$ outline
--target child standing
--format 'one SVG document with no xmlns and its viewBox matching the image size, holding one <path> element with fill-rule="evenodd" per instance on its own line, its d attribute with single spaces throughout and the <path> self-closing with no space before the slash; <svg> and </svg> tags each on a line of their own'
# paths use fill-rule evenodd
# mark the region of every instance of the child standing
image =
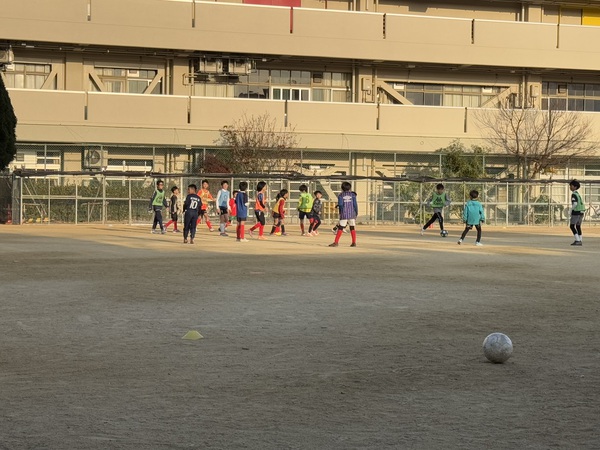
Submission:
<svg viewBox="0 0 600 450">
<path fill-rule="evenodd" d="M 221 183 L 221 189 L 217 192 L 216 204 L 219 211 L 220 217 L 219 223 L 220 235 L 225 237 L 228 236 L 226 232 L 226 227 L 229 220 L 229 208 L 230 194 L 228 190 L 228 183 L 225 179 Z"/>
<path fill-rule="evenodd" d="M 358 214 L 358 210 L 357 197 L 355 193 L 351 191 L 351 184 L 348 182 L 342 182 L 342 192 L 338 196 L 338 202 L 340 219 L 334 243 L 328 245 L 331 247 L 336 247 L 339 245 L 339 241 L 343 233 L 344 228 L 349 224 L 352 238 L 351 247 L 356 247 L 356 232 L 355 228 L 356 224 L 356 218 Z"/>
<path fill-rule="evenodd" d="M 158 180 L 156 184 L 156 188 L 150 200 L 149 211 L 154 213 L 154 217 L 153 222 L 151 233 L 155 235 L 157 225 L 159 225 L 161 234 L 165 234 L 166 230 L 163 225 L 162 216 L 162 208 L 167 206 L 164 189 L 164 184 L 162 180 Z"/>
<path fill-rule="evenodd" d="M 570 220 L 570 228 L 574 236 L 575 240 L 571 245 L 574 246 L 582 246 L 582 232 L 581 227 L 585 212 L 585 206 L 581 196 L 578 191 L 580 184 L 577 180 L 572 180 L 569 185 L 569 188 L 572 193 L 571 198 L 572 208 Z"/>
<path fill-rule="evenodd" d="M 184 217 L 184 230 L 183 235 L 184 239 L 183 244 L 188 243 L 188 234 L 190 237 L 190 244 L 194 244 L 194 240 L 195 236 L 199 212 L 202 206 L 202 200 L 196 193 L 198 187 L 194 184 L 190 184 L 187 190 L 188 194 L 183 205 Z"/>
<path fill-rule="evenodd" d="M 170 199 L 169 208 L 170 216 L 171 220 L 165 224 L 165 230 L 168 230 L 169 225 L 173 224 L 174 228 L 173 232 L 176 233 L 181 231 L 177 228 L 178 217 L 182 212 L 182 203 L 179 197 L 180 193 L 179 189 L 176 185 L 171 188 L 172 195 Z"/>
<path fill-rule="evenodd" d="M 266 203 L 265 193 L 266 189 L 266 182 L 262 181 L 257 183 L 256 190 L 257 191 L 254 209 L 257 222 L 249 231 L 251 236 L 252 236 L 254 230 L 258 228 L 259 232 L 258 240 L 267 240 L 264 236 L 265 217 Z"/>
<path fill-rule="evenodd" d="M 232 197 L 230 198 L 229 203 L 230 217 L 231 217 L 235 218 L 237 214 L 236 203 L 235 204 L 236 197 L 239 191 L 235 189 L 232 193 Z M 231 218 L 230 220 L 227 225 L 227 226 L 231 225 Z"/>
<path fill-rule="evenodd" d="M 485 213 L 482 204 L 477 199 L 479 195 L 478 190 L 472 190 L 470 193 L 470 200 L 465 205 L 463 213 L 463 220 L 466 226 L 460 238 L 457 243 L 460 245 L 463 241 L 470 230 L 475 226 L 477 231 L 476 246 L 482 246 L 481 241 L 481 233 L 482 235 L 481 223 L 485 221 Z"/>
<path fill-rule="evenodd" d="M 209 202 L 214 201 L 213 197 L 209 190 L 209 184 L 208 180 L 203 180 L 201 186 L 202 186 L 198 195 L 202 200 L 202 208 L 200 211 L 200 215 L 198 219 L 198 224 L 200 224 L 204 216 L 206 224 L 210 232 L 213 232 L 214 230 L 208 216 L 208 212 Z"/>
<path fill-rule="evenodd" d="M 245 237 L 245 221 L 247 220 L 248 208 L 248 196 L 246 191 L 248 186 L 248 182 L 243 181 L 239 183 L 239 191 L 236 196 L 235 201 L 236 205 L 237 225 L 236 232 L 237 238 L 237 242 L 249 242 Z"/>
<path fill-rule="evenodd" d="M 310 220 L 310 224 L 308 232 L 308 236 L 315 236 L 319 234 L 317 230 L 321 223 L 320 217 L 322 210 L 322 202 L 321 200 L 322 196 L 322 192 L 318 190 L 314 192 L 314 199 L 311 212 Z"/>
<path fill-rule="evenodd" d="M 451 204 L 451 201 L 449 197 L 445 192 L 444 184 L 439 183 L 436 187 L 436 192 L 433 193 L 431 197 L 427 203 L 427 206 L 433 206 L 433 214 L 429 221 L 421 228 L 421 235 L 423 235 L 427 228 L 433 224 L 437 220 L 439 221 L 440 231 L 442 236 L 446 235 L 444 228 L 443 209 Z"/>
<path fill-rule="evenodd" d="M 272 209 L 273 214 L 274 224 L 271 230 L 271 234 L 286 236 L 284 221 L 285 217 L 285 204 L 289 194 L 287 189 L 283 189 L 276 195 L 276 201 Z"/>
<path fill-rule="evenodd" d="M 299 188 L 300 194 L 298 207 L 301 232 L 302 237 L 306 235 L 305 231 L 304 220 L 306 218 L 310 219 L 310 212 L 311 214 L 313 200 L 311 195 L 308 192 L 308 187 L 303 183 Z"/>
</svg>

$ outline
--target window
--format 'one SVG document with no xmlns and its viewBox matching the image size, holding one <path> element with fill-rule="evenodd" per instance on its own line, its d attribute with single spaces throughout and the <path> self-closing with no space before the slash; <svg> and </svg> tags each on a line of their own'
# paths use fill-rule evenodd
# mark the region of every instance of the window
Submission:
<svg viewBox="0 0 600 450">
<path fill-rule="evenodd" d="M 45 154 L 44 151 L 38 151 L 36 154 L 36 164 L 39 166 L 60 165 L 60 151 L 47 151 Z"/>
<path fill-rule="evenodd" d="M 600 84 L 570 83 L 542 82 L 542 109 L 547 111 L 549 107 L 553 110 L 581 111 L 594 112 L 600 112 Z"/>
<path fill-rule="evenodd" d="M 437 106 L 464 107 L 480 107 L 497 96 L 505 87 L 476 86 L 423 84 L 419 83 L 401 83 L 389 82 L 390 85 L 414 105 Z"/>
<path fill-rule="evenodd" d="M 586 163 L 584 171 L 585 176 L 593 176 L 595 177 L 600 176 L 600 165 L 587 165 Z"/>
<path fill-rule="evenodd" d="M 51 65 L 47 64 L 34 64 L 16 63 L 11 65 L 6 65 L 6 72 L 4 73 L 5 83 L 8 88 L 29 89 L 41 89 L 48 77 L 51 71 Z M 56 79 L 54 79 L 54 84 L 49 88 L 53 89 L 57 89 L 56 83 Z"/>
<path fill-rule="evenodd" d="M 135 93 L 140 94 L 144 93 L 157 75 L 157 70 L 137 70 L 114 68 L 104 68 L 96 67 L 95 71 L 105 87 L 105 92 L 120 93 Z M 162 94 L 162 81 L 159 81 L 150 94 Z M 90 79 L 90 89 L 93 91 L 100 91 L 99 87 Z"/>
<path fill-rule="evenodd" d="M 309 101 L 310 97 L 310 89 L 306 88 L 291 88 L 274 87 L 272 90 L 272 98 L 275 100 L 280 100 L 303 101 Z"/>
</svg>

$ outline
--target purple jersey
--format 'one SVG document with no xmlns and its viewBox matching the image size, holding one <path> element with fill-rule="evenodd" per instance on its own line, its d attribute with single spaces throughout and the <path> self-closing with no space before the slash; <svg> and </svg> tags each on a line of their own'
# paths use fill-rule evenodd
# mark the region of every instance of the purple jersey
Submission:
<svg viewBox="0 0 600 450">
<path fill-rule="evenodd" d="M 343 192 L 338 195 L 338 203 L 340 214 L 340 219 L 356 219 L 358 212 L 358 208 L 356 196 L 355 192 L 347 191 L 348 192 Z"/>
</svg>

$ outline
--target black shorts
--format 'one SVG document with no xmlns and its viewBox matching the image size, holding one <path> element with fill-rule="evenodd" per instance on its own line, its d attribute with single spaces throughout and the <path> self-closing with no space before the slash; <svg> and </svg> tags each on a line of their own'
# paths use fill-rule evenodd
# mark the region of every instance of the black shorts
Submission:
<svg viewBox="0 0 600 450">
<path fill-rule="evenodd" d="M 265 224 L 265 218 L 264 211 L 262 211 L 258 210 L 260 211 L 255 211 L 255 215 L 257 220 L 260 224 L 264 226 Z"/>
<path fill-rule="evenodd" d="M 205 215 L 206 211 L 207 210 L 200 209 L 199 214 L 200 217 L 203 217 Z"/>
<path fill-rule="evenodd" d="M 176 213 L 171 213 L 170 217 L 172 218 L 170 219 L 176 222 L 178 219 L 178 214 Z"/>
<path fill-rule="evenodd" d="M 304 220 L 306 218 L 310 219 L 311 215 L 311 212 L 299 211 L 299 218 L 300 220 Z"/>
</svg>

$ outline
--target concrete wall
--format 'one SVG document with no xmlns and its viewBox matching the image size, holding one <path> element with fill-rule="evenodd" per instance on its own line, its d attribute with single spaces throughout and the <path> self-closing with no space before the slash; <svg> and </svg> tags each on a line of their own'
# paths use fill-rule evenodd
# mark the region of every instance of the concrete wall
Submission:
<svg viewBox="0 0 600 450">
<path fill-rule="evenodd" d="M 94 2 L 88 20 L 86 0 L 54 0 L 51 4 L 41 0 L 1 0 L 0 5 L 0 38 L 15 40 L 169 49 L 307 56 L 313 57 L 425 62 L 436 63 L 600 70 L 600 27 L 580 27 L 585 33 L 560 33 L 566 25 L 558 27 L 551 24 L 443 18 L 421 15 L 386 15 L 385 36 L 382 13 L 346 12 L 248 5 L 197 2 L 194 11 L 190 3 L 159 0 L 106 0 Z M 578 48 L 578 53 L 573 55 L 572 48 Z M 195 14 L 195 28 L 191 25 Z"/>
</svg>

